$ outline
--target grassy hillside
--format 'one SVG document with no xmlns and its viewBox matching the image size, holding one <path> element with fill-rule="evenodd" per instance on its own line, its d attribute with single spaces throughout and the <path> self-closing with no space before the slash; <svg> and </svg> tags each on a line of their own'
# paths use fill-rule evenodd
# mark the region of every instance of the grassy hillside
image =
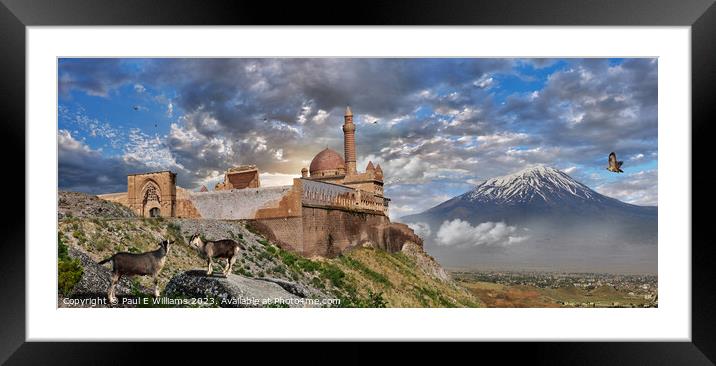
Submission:
<svg viewBox="0 0 716 366">
<path fill-rule="evenodd" d="M 450 281 L 443 281 L 424 271 L 416 264 L 416 259 L 401 252 L 392 254 L 378 249 L 366 248 L 361 248 L 349 252 L 339 258 L 328 261 L 334 264 L 348 276 L 347 282 L 363 296 L 370 294 L 381 294 L 389 307 L 481 307 L 481 303 L 476 297 L 471 295 L 463 288 Z"/>
<path fill-rule="evenodd" d="M 123 219 L 92 219 L 71 217 L 59 221 L 59 236 L 64 243 L 79 249 L 88 254 L 97 262 L 110 256 L 117 252 L 126 252 L 139 253 L 157 249 L 163 237 L 177 242 L 170 247 L 170 254 L 167 258 L 166 265 L 160 275 L 160 281 L 162 288 L 172 276 L 188 268 L 200 268 L 204 262 L 187 244 L 183 236 L 179 234 L 175 225 L 163 219 L 139 219 L 135 218 Z M 151 279 L 147 277 L 137 277 L 138 282 L 146 287 L 151 287 Z M 104 267 L 111 268 L 109 263 Z"/>
<path fill-rule="evenodd" d="M 241 242 L 244 247 L 234 267 L 235 274 L 253 278 L 271 278 L 293 282 L 301 287 L 303 292 L 314 298 L 340 298 L 343 307 L 477 307 L 482 305 L 478 298 L 451 280 L 442 278 L 434 273 L 437 265 L 418 246 L 413 246 L 411 251 L 391 254 L 378 249 L 368 248 L 357 248 L 337 258 L 306 258 L 280 248 L 256 233 L 245 222 L 239 221 L 144 218 L 110 218 L 65 216 L 59 220 L 59 237 L 61 241 L 90 255 L 96 262 L 122 251 L 139 253 L 156 249 L 163 238 L 177 241 L 171 246 L 166 264 L 160 276 L 160 286 L 162 290 L 173 276 L 189 269 L 206 269 L 206 262 L 186 241 L 195 232 L 199 232 L 207 239 L 230 238 Z M 142 286 L 151 287 L 151 278 L 138 276 L 135 281 Z M 215 262 L 215 271 L 222 270 Z M 220 260 L 220 266 L 225 265 L 225 260 Z"/>
</svg>

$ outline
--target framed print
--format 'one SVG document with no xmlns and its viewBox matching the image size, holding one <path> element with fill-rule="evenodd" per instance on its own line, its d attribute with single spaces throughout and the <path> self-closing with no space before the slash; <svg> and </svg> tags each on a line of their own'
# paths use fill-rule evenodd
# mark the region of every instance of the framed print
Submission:
<svg viewBox="0 0 716 366">
<path fill-rule="evenodd" d="M 665 363 L 710 364 L 714 358 L 711 248 L 696 229 L 709 216 L 693 214 L 692 196 L 704 207 L 710 196 L 694 176 L 708 155 L 699 139 L 709 136 L 716 10 L 711 2 L 623 2 L 463 4 L 395 4 L 353 10 L 343 26 L 331 24 L 330 3 L 309 14 L 291 6 L 276 19 L 263 5 L 209 4 L 174 3 L 169 11 L 107 3 L 95 12 L 98 3 L 3 2 L 4 89 L 12 92 L 6 100 L 8 156 L 25 151 L 24 168 L 7 169 L 7 193 L 20 190 L 10 177 L 24 171 L 24 203 L 9 203 L 20 194 L 6 194 L 9 224 L 2 255 L 5 294 L 2 359 L 10 364 L 69 362 L 81 347 L 88 363 L 100 362 L 108 351 L 118 363 L 132 358 L 130 349 L 147 347 L 154 355 L 170 352 L 166 345 L 84 345 L 80 341 L 513 341 L 531 352 L 550 352 L 550 363 Z"/>
</svg>

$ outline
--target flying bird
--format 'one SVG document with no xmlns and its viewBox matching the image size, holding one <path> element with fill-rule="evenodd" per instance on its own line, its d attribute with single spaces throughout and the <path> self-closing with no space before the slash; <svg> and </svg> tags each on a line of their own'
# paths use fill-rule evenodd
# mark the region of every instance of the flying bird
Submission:
<svg viewBox="0 0 716 366">
<path fill-rule="evenodd" d="M 136 112 L 137 111 L 141 108 L 137 105 L 134 105 L 133 108 Z"/>
<path fill-rule="evenodd" d="M 609 155 L 608 162 L 608 166 L 606 169 L 612 172 L 619 173 L 623 173 L 623 171 L 621 168 L 623 161 L 617 161 L 616 153 L 612 152 Z"/>
</svg>

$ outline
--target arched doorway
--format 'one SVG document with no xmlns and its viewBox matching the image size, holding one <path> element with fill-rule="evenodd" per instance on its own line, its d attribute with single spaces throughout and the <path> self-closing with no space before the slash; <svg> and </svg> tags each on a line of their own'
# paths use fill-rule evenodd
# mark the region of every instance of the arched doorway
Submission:
<svg viewBox="0 0 716 366">
<path fill-rule="evenodd" d="M 161 192 L 159 186 L 155 182 L 150 180 L 145 185 L 142 190 L 142 212 L 144 217 L 161 217 Z"/>
</svg>

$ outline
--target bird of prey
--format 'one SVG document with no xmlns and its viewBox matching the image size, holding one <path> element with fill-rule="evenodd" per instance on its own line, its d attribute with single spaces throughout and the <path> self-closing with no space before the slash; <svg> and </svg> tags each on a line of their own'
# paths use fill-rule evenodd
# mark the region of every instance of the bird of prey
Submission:
<svg viewBox="0 0 716 366">
<path fill-rule="evenodd" d="M 608 166 L 609 167 L 605 168 L 611 172 L 619 173 L 623 173 L 623 171 L 621 168 L 623 161 L 617 161 L 616 154 L 612 151 L 609 155 L 608 162 Z"/>
</svg>

